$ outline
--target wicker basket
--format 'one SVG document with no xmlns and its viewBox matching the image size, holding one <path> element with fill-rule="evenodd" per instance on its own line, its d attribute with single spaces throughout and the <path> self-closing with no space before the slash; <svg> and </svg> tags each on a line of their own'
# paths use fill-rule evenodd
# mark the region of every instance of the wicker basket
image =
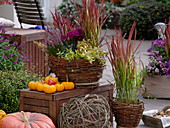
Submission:
<svg viewBox="0 0 170 128">
<path fill-rule="evenodd" d="M 74 82 L 77 88 L 78 87 L 87 87 L 92 88 L 98 86 L 98 82 L 101 77 L 102 77 L 102 73 L 104 66 L 97 61 L 95 61 L 91 64 L 86 60 L 85 59 L 81 59 L 68 61 L 62 58 L 55 57 L 50 55 L 48 59 L 49 65 L 51 69 L 57 76 L 61 82 L 64 81 L 66 81 L 66 75 L 68 75 L 70 81 Z"/>
<path fill-rule="evenodd" d="M 142 116 L 144 109 L 144 103 L 140 101 L 140 103 L 138 104 L 129 104 L 121 103 L 114 101 L 112 103 L 112 107 L 113 113 L 115 117 L 115 121 L 116 121 L 118 127 L 127 127 L 125 128 L 129 127 L 131 128 L 135 127 L 134 128 L 138 126 L 139 123 L 141 118 L 142 118 Z"/>
</svg>

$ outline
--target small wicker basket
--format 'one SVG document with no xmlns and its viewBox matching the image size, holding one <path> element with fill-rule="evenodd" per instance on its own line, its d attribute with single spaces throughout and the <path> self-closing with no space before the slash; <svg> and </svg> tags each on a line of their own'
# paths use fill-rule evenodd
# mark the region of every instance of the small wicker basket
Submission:
<svg viewBox="0 0 170 128">
<path fill-rule="evenodd" d="M 88 60 L 83 59 L 73 60 L 69 61 L 62 58 L 60 58 L 49 55 L 48 59 L 49 65 L 51 69 L 57 76 L 61 82 L 64 81 L 66 81 L 66 77 L 68 74 L 69 81 L 74 82 L 77 88 L 78 87 L 87 87 L 92 88 L 97 87 L 99 83 L 98 82 L 99 80 L 102 76 L 102 74 L 104 66 L 97 61 L 94 61 L 92 64 L 87 61 Z"/>
<path fill-rule="evenodd" d="M 112 107 L 113 113 L 115 117 L 115 120 L 117 124 L 117 126 L 121 127 L 136 128 L 138 125 L 142 116 L 144 109 L 144 104 L 141 100 L 139 104 L 130 104 L 120 103 L 116 101 L 113 101 L 112 103 Z"/>
</svg>

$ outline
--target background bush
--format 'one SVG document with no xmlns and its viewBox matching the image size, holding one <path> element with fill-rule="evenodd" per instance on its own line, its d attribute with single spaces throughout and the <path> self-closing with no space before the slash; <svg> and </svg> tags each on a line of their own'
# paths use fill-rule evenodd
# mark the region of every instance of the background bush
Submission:
<svg viewBox="0 0 170 128">
<path fill-rule="evenodd" d="M 4 110 L 5 112 L 10 113 L 19 111 L 19 92 L 22 88 L 23 89 L 27 88 L 28 85 L 27 85 L 29 81 L 36 80 L 40 80 L 40 76 L 39 78 L 38 75 L 29 73 L 26 71 L 21 70 L 19 71 L 0 70 L 0 109 Z"/>
<path fill-rule="evenodd" d="M 144 1 L 146 2 L 141 2 L 134 4 L 131 5 L 127 7 L 126 8 L 124 11 L 122 11 L 119 22 L 121 30 L 122 30 L 123 34 L 127 33 L 127 35 L 135 19 L 137 22 L 137 27 L 136 25 L 137 33 L 137 39 L 144 39 L 146 40 L 157 39 L 157 34 L 155 29 L 154 28 L 154 24 L 155 24 L 159 22 L 165 22 L 165 19 L 167 22 L 170 18 L 170 5 L 157 2 L 153 1 Z"/>
</svg>

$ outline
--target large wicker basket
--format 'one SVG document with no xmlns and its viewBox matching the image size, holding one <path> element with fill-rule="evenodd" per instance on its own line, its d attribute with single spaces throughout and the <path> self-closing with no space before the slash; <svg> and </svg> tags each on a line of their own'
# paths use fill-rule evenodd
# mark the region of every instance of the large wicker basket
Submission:
<svg viewBox="0 0 170 128">
<path fill-rule="evenodd" d="M 144 109 L 144 103 L 140 101 L 139 104 L 129 104 L 121 103 L 114 101 L 112 103 L 112 107 L 113 113 L 115 117 L 115 121 L 116 121 L 118 127 L 135 128 L 137 127 L 139 123 L 141 118 L 142 118 L 142 116 Z"/>
<path fill-rule="evenodd" d="M 102 77 L 102 73 L 104 66 L 97 61 L 95 61 L 91 64 L 86 60 L 85 59 L 81 59 L 68 61 L 62 58 L 60 58 L 49 55 L 48 62 L 49 60 L 49 65 L 51 69 L 57 76 L 61 82 L 64 81 L 66 81 L 66 76 L 68 76 L 70 81 L 74 82 L 77 88 L 78 87 L 93 87 L 98 86 L 98 82 L 101 77 Z"/>
</svg>

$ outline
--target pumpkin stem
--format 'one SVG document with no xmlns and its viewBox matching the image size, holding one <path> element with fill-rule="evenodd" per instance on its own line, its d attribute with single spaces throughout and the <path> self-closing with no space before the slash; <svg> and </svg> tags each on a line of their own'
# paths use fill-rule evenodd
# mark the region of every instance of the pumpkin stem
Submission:
<svg viewBox="0 0 170 128">
<path fill-rule="evenodd" d="M 66 82 L 69 82 L 69 77 L 67 73 L 66 76 Z"/>
<path fill-rule="evenodd" d="M 25 122 L 25 123 L 29 122 L 29 121 L 24 111 L 21 111 L 23 118 L 23 122 Z"/>
</svg>

